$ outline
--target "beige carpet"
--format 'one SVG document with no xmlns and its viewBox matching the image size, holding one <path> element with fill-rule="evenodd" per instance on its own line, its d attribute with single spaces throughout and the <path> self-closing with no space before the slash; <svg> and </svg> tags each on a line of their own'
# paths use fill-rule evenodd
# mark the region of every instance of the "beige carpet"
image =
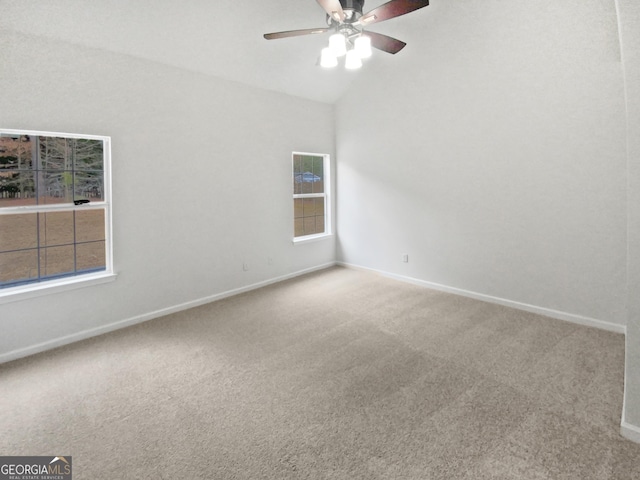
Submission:
<svg viewBox="0 0 640 480">
<path fill-rule="evenodd" d="M 640 479 L 640 446 L 619 437 L 623 384 L 624 336 L 409 285 L 361 271 L 333 268 L 25 359 L 0 366 L 0 455 L 72 455 L 75 479 L 581 479 Z"/>
</svg>

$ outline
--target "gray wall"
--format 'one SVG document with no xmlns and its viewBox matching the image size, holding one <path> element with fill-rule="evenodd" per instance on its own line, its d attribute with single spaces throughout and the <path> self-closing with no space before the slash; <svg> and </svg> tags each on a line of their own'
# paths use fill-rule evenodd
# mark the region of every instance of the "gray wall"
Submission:
<svg viewBox="0 0 640 480">
<path fill-rule="evenodd" d="M 114 246 L 116 281 L 112 283 L 1 305 L 0 361 L 111 328 L 115 322 L 132 322 L 205 298 L 334 262 L 335 239 L 296 246 L 292 244 L 291 154 L 293 150 L 334 154 L 334 114 L 332 106 L 252 88 L 129 57 L 0 31 L 0 123 L 1 127 L 107 135 L 112 137 Z M 243 262 L 249 263 L 249 271 L 242 271 Z"/>
<path fill-rule="evenodd" d="M 459 292 L 623 332 L 626 321 L 626 207 L 625 102 L 615 4 L 613 0 L 543 0 L 535 2 L 488 0 L 434 1 L 422 34 L 405 48 L 413 52 L 368 65 L 371 70 L 357 80 L 337 107 L 338 207 L 338 260 Z M 409 263 L 400 262 L 403 253 L 409 254 Z"/>
<path fill-rule="evenodd" d="M 640 442 L 640 4 L 635 0 L 617 0 L 619 14 L 627 100 L 628 130 L 628 183 L 629 187 L 628 202 L 629 223 L 628 270 L 629 274 L 628 295 L 629 318 L 627 323 L 625 401 L 622 430 L 626 436 Z"/>
</svg>

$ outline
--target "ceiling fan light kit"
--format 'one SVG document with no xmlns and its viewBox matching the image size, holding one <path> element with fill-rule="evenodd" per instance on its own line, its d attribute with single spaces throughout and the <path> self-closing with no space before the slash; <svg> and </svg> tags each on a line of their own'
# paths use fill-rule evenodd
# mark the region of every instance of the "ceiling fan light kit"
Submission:
<svg viewBox="0 0 640 480">
<path fill-rule="evenodd" d="M 371 40 L 370 36 L 362 35 L 357 37 L 354 43 L 354 47 L 357 52 L 362 59 L 368 58 L 372 56 Z"/>
<path fill-rule="evenodd" d="M 330 31 L 334 32 L 329 39 L 329 46 L 321 50 L 320 65 L 325 68 L 332 68 L 338 65 L 338 57 L 345 56 L 345 68 L 351 70 L 361 68 L 362 60 L 368 58 L 372 55 L 372 47 L 393 54 L 398 52 L 407 44 L 399 40 L 382 34 L 371 32 L 364 32 L 364 27 L 376 23 L 406 14 L 429 5 L 429 0 L 392 0 L 364 14 L 363 13 L 364 0 L 315 0 L 325 11 L 328 28 L 295 30 L 265 34 L 264 38 L 270 40 L 298 36 L 324 33 Z"/>
<path fill-rule="evenodd" d="M 349 70 L 354 70 L 362 67 L 362 60 L 358 52 L 354 49 L 347 51 L 345 62 L 345 68 Z"/>
<path fill-rule="evenodd" d="M 334 53 L 330 47 L 325 47 L 321 53 L 320 65 L 324 68 L 332 68 L 338 66 L 338 60 Z"/>
<path fill-rule="evenodd" d="M 347 40 L 345 36 L 340 32 L 336 32 L 330 36 L 329 41 L 329 48 L 336 58 L 345 55 L 347 52 Z"/>
</svg>

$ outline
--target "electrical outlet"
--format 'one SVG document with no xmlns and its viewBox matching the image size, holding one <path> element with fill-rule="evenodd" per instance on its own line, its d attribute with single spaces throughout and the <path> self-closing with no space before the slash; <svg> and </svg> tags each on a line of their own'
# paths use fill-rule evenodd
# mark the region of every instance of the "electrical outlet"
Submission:
<svg viewBox="0 0 640 480">
<path fill-rule="evenodd" d="M 249 270 L 249 266 L 248 263 L 244 262 L 243 265 L 243 271 L 247 271 Z"/>
<path fill-rule="evenodd" d="M 402 262 L 407 263 L 408 263 L 409 259 L 408 258 L 408 254 L 403 254 L 402 257 Z"/>
<path fill-rule="evenodd" d="M 269 265 L 273 265 L 273 257 L 269 256 L 267 258 L 267 264 Z"/>
</svg>

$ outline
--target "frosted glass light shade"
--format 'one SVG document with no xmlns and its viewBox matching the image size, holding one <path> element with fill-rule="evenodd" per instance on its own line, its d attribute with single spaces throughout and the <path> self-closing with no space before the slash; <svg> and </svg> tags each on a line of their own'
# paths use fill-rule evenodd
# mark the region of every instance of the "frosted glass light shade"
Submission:
<svg viewBox="0 0 640 480">
<path fill-rule="evenodd" d="M 345 64 L 345 68 L 351 70 L 360 68 L 362 66 L 362 62 L 360 56 L 356 50 L 352 49 L 347 52 L 346 57 Z"/>
<path fill-rule="evenodd" d="M 355 40 L 354 45 L 355 49 L 358 53 L 361 58 L 369 58 L 372 54 L 371 41 L 370 37 L 365 35 L 361 35 Z"/>
<path fill-rule="evenodd" d="M 346 54 L 346 40 L 344 36 L 340 33 L 336 33 L 331 35 L 329 39 L 329 47 L 334 52 L 334 56 L 338 57 Z"/>
<path fill-rule="evenodd" d="M 326 68 L 332 68 L 337 66 L 338 62 L 337 58 L 334 54 L 330 47 L 326 47 L 322 49 L 320 63 L 321 67 Z"/>
</svg>

